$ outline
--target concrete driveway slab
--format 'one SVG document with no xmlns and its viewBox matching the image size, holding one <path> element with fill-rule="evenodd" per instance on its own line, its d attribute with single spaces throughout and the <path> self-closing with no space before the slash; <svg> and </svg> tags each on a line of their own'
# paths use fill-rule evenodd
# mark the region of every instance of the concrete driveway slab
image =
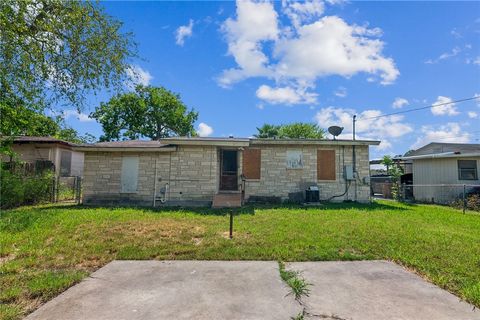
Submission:
<svg viewBox="0 0 480 320">
<path fill-rule="evenodd" d="M 354 262 L 301 262 L 288 264 L 287 268 L 301 272 L 306 281 L 312 284 L 310 296 L 303 299 L 308 313 L 316 316 L 311 318 L 317 318 L 321 316 L 332 319 L 374 320 L 378 319 L 401 320 L 425 320 L 429 319 L 442 320 L 469 320 L 480 319 L 480 309 L 473 310 L 473 306 L 462 301 L 457 297 L 424 280 L 416 274 L 407 271 L 400 266 L 388 261 L 356 261 Z"/>
<path fill-rule="evenodd" d="M 144 320 L 153 319 L 289 319 L 301 312 L 301 308 L 288 293 L 288 289 L 280 278 L 277 262 L 248 261 L 114 261 L 99 270 L 83 281 L 52 300 L 26 318 L 30 320 L 47 319 L 51 320 L 60 319 L 74 320 L 79 319 L 127 319 L 131 320 L 140 319 Z"/>
</svg>

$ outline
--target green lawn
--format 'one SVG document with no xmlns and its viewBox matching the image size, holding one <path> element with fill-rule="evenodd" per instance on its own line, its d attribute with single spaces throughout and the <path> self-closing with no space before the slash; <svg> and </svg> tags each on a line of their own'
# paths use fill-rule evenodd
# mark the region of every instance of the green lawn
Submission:
<svg viewBox="0 0 480 320">
<path fill-rule="evenodd" d="M 22 208 L 3 212 L 0 221 L 0 319 L 16 319 L 31 311 L 103 265 L 114 259 L 158 259 L 273 260 L 281 261 L 391 259 L 415 271 L 480 308 L 480 214 L 471 212 L 463 215 L 460 210 L 430 205 L 409 205 L 390 202 L 379 202 L 371 205 L 348 204 L 330 205 L 320 208 L 286 207 L 246 207 L 235 219 L 234 240 L 228 240 L 228 217 L 225 212 L 206 209 L 184 210 L 157 210 L 133 208 L 94 208 L 78 206 L 43 206 Z"/>
</svg>

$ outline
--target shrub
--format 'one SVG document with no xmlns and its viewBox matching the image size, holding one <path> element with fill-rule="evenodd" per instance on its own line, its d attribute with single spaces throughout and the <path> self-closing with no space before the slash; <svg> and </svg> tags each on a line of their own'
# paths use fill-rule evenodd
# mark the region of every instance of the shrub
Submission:
<svg viewBox="0 0 480 320">
<path fill-rule="evenodd" d="M 466 209 L 476 211 L 480 211 L 480 194 L 476 193 L 472 193 L 467 195 L 466 200 Z M 461 209 L 463 208 L 463 199 L 458 199 L 452 203 L 452 206 Z"/>
<path fill-rule="evenodd" d="M 25 205 L 34 204 L 50 200 L 52 193 L 53 173 L 50 171 L 45 171 L 37 174 L 27 174 L 21 171 L 9 170 L 2 168 L 0 174 L 0 208 L 10 208 Z"/>
</svg>

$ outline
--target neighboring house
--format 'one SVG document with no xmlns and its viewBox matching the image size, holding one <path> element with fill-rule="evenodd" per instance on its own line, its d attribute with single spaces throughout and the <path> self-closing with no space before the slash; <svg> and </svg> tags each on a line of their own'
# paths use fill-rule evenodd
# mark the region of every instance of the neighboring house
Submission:
<svg viewBox="0 0 480 320">
<path fill-rule="evenodd" d="M 449 203 L 459 198 L 463 191 L 463 185 L 467 186 L 467 192 L 472 190 L 473 186 L 480 186 L 479 176 L 480 158 L 480 144 L 437 143 L 435 142 L 426 145 L 414 151 L 411 151 L 408 156 L 401 157 L 402 160 L 408 163 L 412 163 L 413 187 L 413 195 L 415 200 L 420 201 L 443 203 Z"/>
<path fill-rule="evenodd" d="M 109 142 L 83 145 L 74 149 L 85 153 L 85 162 L 83 186 L 83 203 L 88 204 L 103 204 L 174 205 L 213 204 L 241 196 L 248 201 L 303 201 L 305 189 L 311 186 L 318 186 L 321 200 L 341 201 L 346 200 L 368 202 L 370 198 L 369 177 L 369 145 L 378 145 L 380 141 L 260 139 L 226 138 L 190 138 L 179 137 L 163 139 L 159 141 L 131 141 Z"/>
<path fill-rule="evenodd" d="M 19 160 L 28 163 L 37 164 L 40 162 L 50 162 L 54 168 L 56 176 L 83 176 L 84 156 L 82 152 L 71 150 L 76 145 L 69 142 L 49 137 L 21 136 L 13 139 L 11 147 L 13 152 L 15 152 Z M 7 158 L 5 155 L 1 161 L 7 162 L 12 160 L 12 158 Z"/>
</svg>

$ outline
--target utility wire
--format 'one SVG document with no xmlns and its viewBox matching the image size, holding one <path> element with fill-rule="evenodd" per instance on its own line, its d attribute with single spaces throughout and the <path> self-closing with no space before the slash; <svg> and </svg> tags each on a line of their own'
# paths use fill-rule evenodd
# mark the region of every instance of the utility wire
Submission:
<svg viewBox="0 0 480 320">
<path fill-rule="evenodd" d="M 472 100 L 480 99 L 480 96 L 475 96 L 469 98 L 461 99 L 438 104 L 431 105 L 423 107 L 405 110 L 400 111 L 396 112 L 372 117 L 362 118 L 357 119 L 356 121 L 359 121 L 368 120 L 380 118 L 393 115 L 401 114 L 415 111 L 433 108 L 437 107 L 451 104 L 464 102 Z"/>
</svg>

